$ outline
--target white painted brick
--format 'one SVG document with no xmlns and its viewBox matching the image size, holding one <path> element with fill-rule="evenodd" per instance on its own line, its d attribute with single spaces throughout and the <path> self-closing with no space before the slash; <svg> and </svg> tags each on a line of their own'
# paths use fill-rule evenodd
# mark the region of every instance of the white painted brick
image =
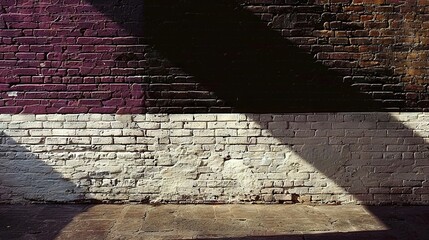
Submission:
<svg viewBox="0 0 429 240">
<path fill-rule="evenodd" d="M 226 122 L 226 128 L 229 129 L 248 129 L 249 127 L 249 123 L 247 122 Z"/>
<path fill-rule="evenodd" d="M 180 122 L 193 121 L 194 119 L 194 115 L 190 114 L 172 114 L 168 116 L 170 117 L 169 118 L 171 122 Z"/>
<path fill-rule="evenodd" d="M 103 136 L 119 136 L 123 135 L 123 130 L 119 129 L 104 129 L 100 130 L 87 130 L 89 135 L 94 136 L 98 135 Z M 79 131 L 78 129 L 77 131 Z"/>
<path fill-rule="evenodd" d="M 171 137 L 170 140 L 171 143 L 174 144 L 192 144 L 194 140 L 194 138 L 192 137 Z M 156 150 L 155 148 L 154 150 Z"/>
<path fill-rule="evenodd" d="M 198 144 L 214 144 L 216 142 L 214 137 L 194 137 L 193 142 L 193 143 Z"/>
<path fill-rule="evenodd" d="M 215 136 L 220 137 L 237 136 L 238 136 L 238 133 L 236 129 L 215 129 Z"/>
<path fill-rule="evenodd" d="M 104 130 L 96 129 L 76 129 L 76 136 L 99 136 L 101 131 L 105 131 Z"/>
<path fill-rule="evenodd" d="M 114 137 L 113 139 L 115 144 L 135 144 L 136 142 L 136 138 L 134 137 Z"/>
<path fill-rule="evenodd" d="M 64 122 L 63 124 L 63 128 L 78 129 L 82 129 L 86 128 L 86 122 Z"/>
<path fill-rule="evenodd" d="M 117 158 L 122 159 L 135 159 L 140 158 L 140 154 L 139 153 L 127 152 L 120 152 L 118 153 L 117 154 Z"/>
<path fill-rule="evenodd" d="M 66 137 L 46 137 L 45 142 L 46 144 L 55 145 L 60 145 L 67 144 L 67 142 L 68 142 Z"/>
<path fill-rule="evenodd" d="M 161 129 L 182 129 L 184 124 L 183 122 L 162 122 L 161 125 Z"/>
<path fill-rule="evenodd" d="M 116 129 L 120 129 L 129 127 L 132 123 L 130 122 L 124 122 L 116 121 L 112 121 L 110 122 L 111 128 Z"/>
<path fill-rule="evenodd" d="M 273 120 L 273 115 L 271 114 L 261 114 L 260 117 L 260 121 L 263 122 L 269 122 Z"/>
<path fill-rule="evenodd" d="M 153 137 L 166 137 L 170 136 L 170 131 L 168 130 L 162 130 L 158 129 L 156 130 L 146 130 L 146 136 Z"/>
<path fill-rule="evenodd" d="M 148 146 L 146 145 L 139 144 L 137 145 L 126 145 L 126 147 L 125 151 L 137 152 L 141 152 L 146 151 L 148 150 Z"/>
<path fill-rule="evenodd" d="M 144 136 L 144 132 L 140 129 L 123 129 L 122 132 L 123 135 L 126 136 Z"/>
<path fill-rule="evenodd" d="M 89 121 L 88 123 L 87 121 L 87 128 L 90 129 L 107 129 L 111 128 L 111 122 L 94 121 L 93 123 L 93 121 Z"/>
<path fill-rule="evenodd" d="M 48 120 L 51 121 L 62 121 L 60 122 L 67 121 L 78 121 L 79 114 L 63 114 L 65 115 L 59 114 L 53 114 L 55 115 L 48 116 Z M 82 116 L 86 116 L 86 120 L 89 120 L 90 115 L 84 115 Z"/>
<path fill-rule="evenodd" d="M 159 129 L 161 125 L 160 123 L 154 122 L 140 122 L 136 124 L 139 126 L 138 127 L 142 129 Z"/>
<path fill-rule="evenodd" d="M 335 129 L 360 129 L 359 123 L 351 122 L 336 122 L 332 124 L 332 128 Z"/>
<path fill-rule="evenodd" d="M 113 142 L 113 138 L 111 137 L 92 137 L 91 140 L 91 144 L 96 145 L 101 145 L 112 144 Z"/>
<path fill-rule="evenodd" d="M 133 121 L 136 122 L 142 122 L 146 121 L 146 115 L 144 114 L 141 114 L 133 116 Z"/>
<path fill-rule="evenodd" d="M 309 122 L 290 122 L 288 126 L 289 129 L 293 129 L 293 130 L 297 129 L 300 130 L 311 129 L 311 123 Z"/>
<path fill-rule="evenodd" d="M 52 130 L 50 129 L 36 129 L 34 130 L 29 130 L 29 134 L 32 136 L 52 136 Z"/>
<path fill-rule="evenodd" d="M 426 143 L 424 139 L 420 138 L 417 138 L 413 137 L 415 138 L 406 137 L 408 138 L 404 138 L 404 144 L 409 145 L 423 144 Z"/>
<path fill-rule="evenodd" d="M 207 121 L 205 122 L 212 121 L 217 121 L 217 115 L 215 114 L 194 114 L 194 120 L 197 121 Z"/>
<path fill-rule="evenodd" d="M 200 136 L 205 137 L 214 137 L 215 135 L 215 130 L 193 130 L 192 133 L 193 136 L 202 137 Z"/>
<path fill-rule="evenodd" d="M 116 116 L 116 115 L 111 114 L 107 115 L 109 114 L 103 114 L 101 117 L 101 121 L 114 121 Z M 80 120 L 79 116 L 78 119 Z"/>
<path fill-rule="evenodd" d="M 170 136 L 175 137 L 181 137 L 192 136 L 192 130 L 186 129 L 173 129 L 169 130 L 170 132 Z"/>
<path fill-rule="evenodd" d="M 287 129 L 288 127 L 288 122 L 269 122 L 268 125 L 268 129 Z"/>
<path fill-rule="evenodd" d="M 294 121 L 294 115 L 291 114 L 287 115 L 282 115 L 284 114 L 278 115 L 274 114 L 272 117 L 272 121 L 275 122 L 285 122 Z"/>
<path fill-rule="evenodd" d="M 205 122 L 185 122 L 184 124 L 184 128 L 187 129 L 206 129 L 207 127 L 207 123 Z"/>
<path fill-rule="evenodd" d="M 15 137 L 24 136 L 29 136 L 29 130 L 15 129 L 7 129 L 3 130 L 3 133 L 7 135 L 8 136 L 13 137 L 17 136 Z"/>
<path fill-rule="evenodd" d="M 8 122 L 1 122 L 0 120 L 0 129 L 7 129 L 9 124 Z"/>
<path fill-rule="evenodd" d="M 75 136 L 76 134 L 76 130 L 72 129 L 52 129 L 52 136 Z"/>
<path fill-rule="evenodd" d="M 313 122 L 317 122 L 326 121 L 328 120 L 328 115 L 326 114 L 317 113 L 319 114 L 309 115 L 307 117 L 307 121 Z"/>
<path fill-rule="evenodd" d="M 44 138 L 40 137 L 22 137 L 20 141 L 18 142 L 25 144 L 38 144 L 43 142 Z"/>
<path fill-rule="evenodd" d="M 249 137 L 254 136 L 261 136 L 261 130 L 259 129 L 238 129 L 237 133 L 239 137 L 240 136 L 245 136 Z"/>
<path fill-rule="evenodd" d="M 408 129 L 404 129 L 406 130 L 387 130 L 387 136 L 390 137 L 412 137 L 413 135 L 413 131 Z"/>
<path fill-rule="evenodd" d="M 146 117 L 146 121 L 153 122 L 164 122 L 169 121 L 169 115 L 167 114 L 147 114 Z"/>
<path fill-rule="evenodd" d="M 89 121 L 101 121 L 103 117 L 103 115 L 101 114 L 92 114 L 88 115 L 89 117 Z M 78 120 L 78 117 L 80 116 L 76 116 L 76 120 Z M 73 120 L 75 119 L 70 119 Z"/>
<path fill-rule="evenodd" d="M 315 130 L 295 130 L 294 133 L 295 133 L 295 137 L 314 137 L 315 135 Z"/>
<path fill-rule="evenodd" d="M 10 120 L 11 122 L 18 121 L 28 122 L 35 121 L 36 119 L 35 114 L 16 114 L 11 116 L 11 120 Z"/>
<path fill-rule="evenodd" d="M 231 152 L 243 152 L 247 151 L 247 145 L 228 145 L 226 146 L 225 147 L 226 151 Z"/>
<path fill-rule="evenodd" d="M 110 152 L 124 151 L 125 149 L 125 145 L 101 145 L 100 147 L 100 151 L 112 151 Z"/>
<path fill-rule="evenodd" d="M 297 122 L 306 122 L 307 120 L 307 115 L 295 115 L 295 117 L 294 121 Z"/>
<path fill-rule="evenodd" d="M 406 145 L 387 145 L 387 151 L 390 152 L 406 152 L 408 148 Z"/>
<path fill-rule="evenodd" d="M 395 145 L 397 144 L 401 144 L 403 143 L 403 139 L 401 138 L 392 138 L 382 137 L 379 137 L 375 138 L 370 138 L 370 142 L 371 144 L 380 145 L 391 144 Z"/>
<path fill-rule="evenodd" d="M 275 138 L 271 137 L 257 137 L 256 139 L 256 143 L 259 144 L 280 144 L 281 142 L 281 141 Z"/>
<path fill-rule="evenodd" d="M 399 122 L 377 122 L 376 125 L 377 129 L 401 129 L 405 128 L 403 124 Z"/>
<path fill-rule="evenodd" d="M 330 122 L 314 122 L 310 123 L 310 129 L 324 130 L 331 129 L 332 129 L 332 123 Z"/>
<path fill-rule="evenodd" d="M 132 115 L 115 115 L 115 120 L 119 122 L 128 123 L 133 121 L 133 119 Z"/>
<path fill-rule="evenodd" d="M 38 129 L 43 127 L 43 126 L 42 122 L 24 122 L 20 123 L 20 128 L 25 129 Z M 11 128 L 11 124 L 14 122 L 10 123 L 9 128 Z"/>
<path fill-rule="evenodd" d="M 365 119 L 365 115 L 361 114 L 345 114 L 344 117 L 344 122 L 363 122 Z"/>
<path fill-rule="evenodd" d="M 52 128 L 50 129 L 57 128 L 63 128 L 63 122 L 43 122 L 42 124 L 44 129 L 48 128 Z"/>
<path fill-rule="evenodd" d="M 350 130 L 345 130 L 345 137 L 363 137 L 364 135 L 365 130 L 357 129 L 352 129 Z"/>
<path fill-rule="evenodd" d="M 10 122 L 12 119 L 12 115 L 6 114 L 0 114 L 0 122 Z"/>
<path fill-rule="evenodd" d="M 268 152 L 270 151 L 270 147 L 267 143 L 266 145 L 262 144 L 258 144 L 256 145 L 249 145 L 248 147 L 248 151 L 253 152 Z"/>
<path fill-rule="evenodd" d="M 358 138 L 348 137 L 349 138 L 341 137 L 329 137 L 329 144 L 337 145 L 340 144 L 353 144 L 358 142 L 359 140 Z"/>
<path fill-rule="evenodd" d="M 387 130 L 383 130 L 379 129 L 381 130 L 365 130 L 364 132 L 364 136 L 373 137 L 386 137 L 387 135 Z"/>
<path fill-rule="evenodd" d="M 228 137 L 227 139 L 227 143 L 230 144 L 249 144 L 250 142 L 249 138 L 247 137 Z"/>
<path fill-rule="evenodd" d="M 246 120 L 246 116 L 243 114 L 217 114 L 217 121 L 242 121 Z"/>
<path fill-rule="evenodd" d="M 207 128 L 212 129 L 222 129 L 226 128 L 227 124 L 226 122 L 208 122 L 207 124 Z"/>
<path fill-rule="evenodd" d="M 69 144 L 91 144 L 91 138 L 89 137 L 71 137 L 67 138 L 69 139 Z"/>
<path fill-rule="evenodd" d="M 263 123 L 261 122 L 249 122 L 248 128 L 251 129 L 264 129 L 268 128 L 268 122 Z"/>
</svg>

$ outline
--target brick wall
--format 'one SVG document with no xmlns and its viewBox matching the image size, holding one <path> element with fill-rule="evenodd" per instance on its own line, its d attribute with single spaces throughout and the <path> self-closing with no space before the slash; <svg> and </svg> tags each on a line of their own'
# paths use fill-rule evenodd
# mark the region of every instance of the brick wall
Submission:
<svg viewBox="0 0 429 240">
<path fill-rule="evenodd" d="M 231 1 L 163 0 L 86 0 L 3 0 L 0 4 L 0 202 L 48 201 L 99 201 L 236 202 L 241 201 L 286 202 L 311 201 L 315 202 L 398 203 L 428 204 L 428 115 L 427 73 L 426 20 L 429 5 L 424 1 L 370 1 L 332 0 L 328 1 L 262 0 Z"/>
<path fill-rule="evenodd" d="M 173 202 L 280 202 L 284 203 L 301 202 L 331 203 L 402 204 L 427 204 L 429 200 L 428 182 L 429 168 L 428 160 L 429 148 L 427 141 L 429 134 L 428 115 L 420 113 L 346 113 L 327 114 L 176 114 L 114 115 L 102 114 L 0 115 L 2 132 L 0 154 L 0 202 L 58 201 L 154 202 L 158 201 Z"/>
</svg>

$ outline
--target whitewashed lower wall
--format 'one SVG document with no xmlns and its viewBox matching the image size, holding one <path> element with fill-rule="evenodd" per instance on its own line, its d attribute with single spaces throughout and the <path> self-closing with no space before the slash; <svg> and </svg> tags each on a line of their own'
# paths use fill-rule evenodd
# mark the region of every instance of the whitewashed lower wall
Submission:
<svg viewBox="0 0 429 240">
<path fill-rule="evenodd" d="M 59 115 L 0 115 L 1 144 L 0 151 L 0 202 L 51 201 L 55 202 L 82 201 L 133 202 L 163 201 L 168 202 L 301 202 L 381 204 L 396 203 L 429 204 L 429 113 L 319 113 L 315 114 L 247 114 L 113 115 L 91 114 Z"/>
</svg>

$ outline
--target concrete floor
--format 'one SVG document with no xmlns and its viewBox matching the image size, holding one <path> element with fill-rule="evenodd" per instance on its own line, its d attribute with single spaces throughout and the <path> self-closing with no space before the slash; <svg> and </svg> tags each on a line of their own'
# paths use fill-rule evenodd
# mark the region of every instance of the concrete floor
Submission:
<svg viewBox="0 0 429 240">
<path fill-rule="evenodd" d="M 154 206 L 145 205 L 0 205 L 0 239 L 153 239 L 271 239 L 305 240 L 328 239 L 429 239 L 429 206 L 383 207 L 368 207 L 352 205 L 325 206 L 293 205 L 167 205 Z"/>
</svg>

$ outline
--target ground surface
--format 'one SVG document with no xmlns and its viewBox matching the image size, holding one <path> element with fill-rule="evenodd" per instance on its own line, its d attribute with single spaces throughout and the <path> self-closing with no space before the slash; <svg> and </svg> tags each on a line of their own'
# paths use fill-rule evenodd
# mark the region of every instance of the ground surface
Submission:
<svg viewBox="0 0 429 240">
<path fill-rule="evenodd" d="M 268 239 L 307 240 L 324 239 L 429 239 L 429 207 L 366 207 L 353 205 L 333 206 L 285 205 L 162 205 L 158 206 L 142 205 L 0 205 L 0 239 L 134 239 Z"/>
</svg>

